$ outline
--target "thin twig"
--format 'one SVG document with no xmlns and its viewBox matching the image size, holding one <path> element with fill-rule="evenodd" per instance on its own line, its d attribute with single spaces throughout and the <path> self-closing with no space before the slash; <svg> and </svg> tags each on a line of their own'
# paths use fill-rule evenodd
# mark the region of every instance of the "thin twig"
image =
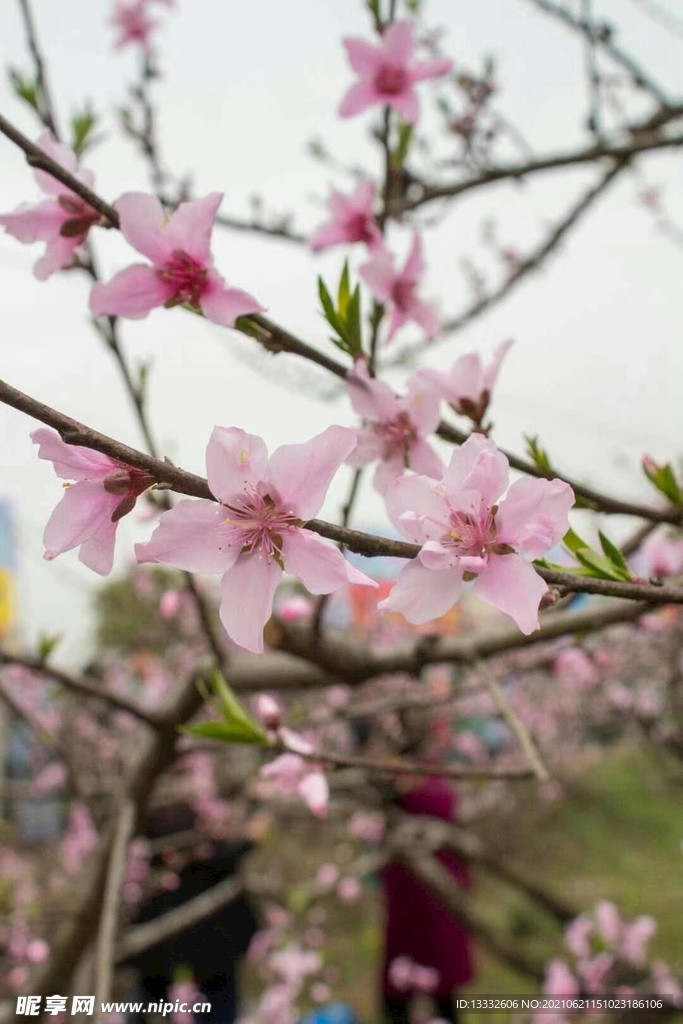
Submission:
<svg viewBox="0 0 683 1024">
<path fill-rule="evenodd" d="M 127 846 L 134 826 L 136 814 L 134 802 L 124 796 L 119 812 L 109 862 L 98 933 L 95 981 L 95 1024 L 102 1024 L 106 1018 L 103 1013 L 102 1003 L 109 999 L 113 974 L 115 941 L 120 907 L 120 892 L 125 873 Z"/>
<path fill-rule="evenodd" d="M 485 662 L 481 661 L 475 667 L 477 674 L 484 679 L 485 684 L 489 690 L 499 710 L 515 734 L 537 779 L 542 782 L 546 782 L 550 778 L 548 770 L 543 762 L 526 726 L 518 716 L 504 692 Z"/>
</svg>

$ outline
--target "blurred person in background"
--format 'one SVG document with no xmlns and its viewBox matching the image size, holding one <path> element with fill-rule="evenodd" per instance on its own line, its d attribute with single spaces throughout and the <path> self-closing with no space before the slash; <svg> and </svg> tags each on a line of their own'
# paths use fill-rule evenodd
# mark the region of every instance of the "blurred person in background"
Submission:
<svg viewBox="0 0 683 1024">
<path fill-rule="evenodd" d="M 205 1024 L 235 1024 L 238 1012 L 238 966 L 259 926 L 254 906 L 247 894 L 241 893 L 231 901 L 197 923 L 127 959 L 122 966 L 138 968 L 141 989 L 137 1001 L 156 1002 L 170 1001 L 169 990 L 180 981 L 191 981 L 188 989 L 197 990 L 195 1001 L 211 1003 L 211 1013 L 200 1015 Z M 175 876 L 171 875 L 174 885 L 156 893 L 143 902 L 131 924 L 137 925 L 152 921 L 209 890 L 218 883 L 237 874 L 241 860 L 254 847 L 250 840 L 230 842 L 206 840 L 197 834 Z M 150 841 L 167 839 L 172 850 L 174 837 L 190 836 L 197 826 L 197 815 L 186 802 L 154 809 L 149 815 L 143 836 Z M 143 1013 L 133 1018 L 132 1024 L 146 1024 L 148 1017 Z M 152 861 L 152 868 L 164 865 L 157 855 Z"/>
<path fill-rule="evenodd" d="M 384 951 L 381 982 L 383 1015 L 387 1024 L 411 1024 L 410 1011 L 416 995 L 424 993 L 430 996 L 434 1004 L 434 1017 L 455 1024 L 457 1016 L 454 1000 L 456 992 L 473 979 L 474 971 L 470 937 L 464 927 L 428 886 L 412 874 L 399 860 L 388 862 L 381 875 L 384 904 Z M 430 776 L 396 776 L 390 803 L 405 814 L 432 817 L 451 822 L 456 820 L 457 801 L 453 786 L 439 774 Z M 422 709 L 412 709 L 402 716 L 403 736 L 393 749 L 402 757 L 427 764 L 436 763 L 434 737 L 438 722 Z M 466 890 L 471 886 L 470 873 L 464 860 L 444 849 L 435 855 L 460 887 Z"/>
</svg>

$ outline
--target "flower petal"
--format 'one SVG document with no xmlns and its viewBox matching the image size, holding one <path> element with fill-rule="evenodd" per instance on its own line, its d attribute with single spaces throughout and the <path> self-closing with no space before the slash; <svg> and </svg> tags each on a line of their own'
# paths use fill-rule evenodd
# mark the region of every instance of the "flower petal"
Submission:
<svg viewBox="0 0 683 1024">
<path fill-rule="evenodd" d="M 510 339 L 505 341 L 498 346 L 495 351 L 492 360 L 486 368 L 483 375 L 483 388 L 490 392 L 499 373 L 502 361 L 514 341 Z"/>
<path fill-rule="evenodd" d="M 556 546 L 569 529 L 568 514 L 574 503 L 574 494 L 570 486 L 563 481 L 536 479 L 526 477 L 514 482 L 501 506 L 496 518 L 496 532 L 498 541 L 515 547 L 526 559 L 538 558 Z"/>
<path fill-rule="evenodd" d="M 417 82 L 442 76 L 451 72 L 453 65 L 451 60 L 447 58 L 436 58 L 429 61 L 420 62 L 414 65 L 411 69 L 411 77 L 413 82 Z"/>
<path fill-rule="evenodd" d="M 59 236 L 48 242 L 45 252 L 36 262 L 33 269 L 35 277 L 40 281 L 45 281 L 54 273 L 64 268 L 71 266 L 75 252 L 81 248 L 82 243 L 80 239 Z"/>
<path fill-rule="evenodd" d="M 66 487 L 63 497 L 54 510 L 46 526 L 44 533 L 45 558 L 51 560 L 60 554 L 82 544 L 90 538 L 108 521 L 120 501 L 120 496 L 109 494 L 105 491 L 101 482 L 84 480 Z"/>
<path fill-rule="evenodd" d="M 528 635 L 539 627 L 538 610 L 541 599 L 547 590 L 547 585 L 535 571 L 531 565 L 518 555 L 512 554 L 501 556 L 490 556 L 485 570 L 477 577 L 473 589 L 478 597 L 507 614 L 515 621 L 522 633 Z"/>
<path fill-rule="evenodd" d="M 206 317 L 213 322 L 228 327 L 234 327 L 236 318 L 260 312 L 264 309 L 253 296 L 244 291 L 227 287 L 224 281 L 217 273 L 213 272 L 209 274 L 207 286 L 199 301 L 200 308 Z"/>
<path fill-rule="evenodd" d="M 58 237 L 62 225 L 68 217 L 54 200 L 50 199 L 35 205 L 24 204 L 12 213 L 0 216 L 0 223 L 10 235 L 25 245 L 40 241 L 45 241 Z"/>
<path fill-rule="evenodd" d="M 358 38 L 344 38 L 343 42 L 351 67 L 359 74 L 365 76 L 372 76 L 382 64 L 382 53 L 380 49 L 364 39 Z"/>
<path fill-rule="evenodd" d="M 299 579 L 311 594 L 328 594 L 350 583 L 377 587 L 376 583 L 348 563 L 340 551 L 329 541 L 308 530 L 298 529 L 283 536 L 283 550 L 285 570 Z"/>
<path fill-rule="evenodd" d="M 450 511 L 442 485 L 433 479 L 423 476 L 404 476 L 388 488 L 385 495 L 386 509 L 391 521 L 404 537 L 413 543 L 422 544 L 431 539 L 435 540 L 447 533 L 449 529 Z"/>
<path fill-rule="evenodd" d="M 283 572 L 274 559 L 269 559 L 261 550 L 252 554 L 243 554 L 223 577 L 220 616 L 227 633 L 236 644 L 254 653 L 262 653 L 264 649 L 263 630 L 272 614 L 273 598 Z"/>
<path fill-rule="evenodd" d="M 329 786 L 323 771 L 312 771 L 305 775 L 301 780 L 298 786 L 298 792 L 313 814 L 319 818 L 326 818 L 329 799 Z"/>
<path fill-rule="evenodd" d="M 435 571 L 427 568 L 415 559 L 407 565 L 401 572 L 394 587 L 388 597 L 377 606 L 382 611 L 401 612 L 408 621 L 417 624 L 422 624 L 442 616 L 456 603 L 460 596 L 462 585 L 462 572 L 457 568 Z"/>
<path fill-rule="evenodd" d="M 136 544 L 135 550 L 138 563 L 155 562 L 170 565 L 189 572 L 212 573 L 222 573 L 234 565 L 242 546 L 240 533 L 225 524 L 226 510 L 219 504 L 204 499 L 185 499 L 163 514 L 149 542 Z"/>
<path fill-rule="evenodd" d="M 444 472 L 444 482 L 447 493 L 457 495 L 458 491 L 467 486 L 467 479 L 474 469 L 481 453 L 486 452 L 497 452 L 497 448 L 494 442 L 478 433 L 473 433 L 462 446 L 454 450 L 449 464 Z"/>
<path fill-rule="evenodd" d="M 418 282 L 424 273 L 424 267 L 423 248 L 421 236 L 418 232 L 414 232 L 412 245 L 406 263 L 400 276 L 410 282 Z"/>
<path fill-rule="evenodd" d="M 172 249 L 185 252 L 202 265 L 209 265 L 211 261 L 211 237 L 218 210 L 223 200 L 223 193 L 214 192 L 199 200 L 181 203 L 171 216 L 167 230 L 167 237 Z"/>
<path fill-rule="evenodd" d="M 385 248 L 381 248 L 374 253 L 372 258 L 359 269 L 360 276 L 379 300 L 385 302 L 390 300 L 393 286 L 397 278 L 394 256 Z"/>
<path fill-rule="evenodd" d="M 422 439 L 418 439 L 410 449 L 409 458 L 410 469 L 419 474 L 439 480 L 443 477 L 444 466 L 439 456 L 431 447 L 427 442 Z"/>
<path fill-rule="evenodd" d="M 360 359 L 355 361 L 354 365 L 347 377 L 347 387 L 351 404 L 356 412 L 367 419 L 375 421 L 389 420 L 395 417 L 399 412 L 399 400 L 386 382 L 371 377 L 366 360 Z"/>
<path fill-rule="evenodd" d="M 409 124 L 414 124 L 419 120 L 420 106 L 417 95 L 412 88 L 408 88 L 396 95 L 385 97 L 385 102 L 394 109 L 405 122 Z"/>
<path fill-rule="evenodd" d="M 409 63 L 415 48 L 414 25 L 411 20 L 405 19 L 392 23 L 385 31 L 382 38 L 382 47 L 385 55 L 396 65 L 405 67 Z"/>
<path fill-rule="evenodd" d="M 355 116 L 363 112 L 370 107 L 381 101 L 377 94 L 372 84 L 365 80 L 361 80 L 350 88 L 342 99 L 338 109 L 338 115 L 343 118 Z"/>
<path fill-rule="evenodd" d="M 220 500 L 227 503 L 238 494 L 242 494 L 247 487 L 254 487 L 267 476 L 268 456 L 265 443 L 262 438 L 250 434 L 239 428 L 214 427 L 208 444 L 206 455 L 207 477 L 212 493 Z"/>
<path fill-rule="evenodd" d="M 56 141 L 51 131 L 45 131 L 36 141 L 37 147 L 65 170 L 73 174 L 77 173 L 77 159 L 75 153 L 66 146 Z M 43 192 L 47 194 L 56 196 L 64 194 L 73 194 L 69 188 L 52 176 L 49 172 L 36 168 L 34 174 L 36 181 Z"/>
<path fill-rule="evenodd" d="M 113 566 L 116 534 L 118 523 L 111 520 L 110 515 L 93 534 L 93 535 L 81 544 L 79 554 L 79 560 L 93 571 L 102 576 L 109 575 Z"/>
<path fill-rule="evenodd" d="M 106 455 L 85 447 L 66 444 L 55 430 L 40 428 L 30 433 L 31 441 L 39 445 L 38 458 L 52 461 L 54 470 L 58 477 L 69 480 L 101 480 L 114 469 L 119 468 L 117 464 Z"/>
<path fill-rule="evenodd" d="M 172 294 L 172 290 L 150 265 L 143 264 L 134 264 L 117 273 L 112 280 L 107 283 L 98 282 L 93 285 L 90 296 L 89 307 L 94 316 L 105 316 L 118 315 L 131 319 L 143 319 L 155 308 L 162 306 Z"/>
<path fill-rule="evenodd" d="M 144 193 L 130 192 L 122 195 L 115 205 L 120 218 L 121 230 L 127 242 L 157 266 L 162 265 L 169 257 L 173 249 L 167 230 L 169 223 L 169 218 L 157 197 Z"/>
<path fill-rule="evenodd" d="M 324 500 L 329 484 L 344 461 L 354 448 L 356 441 L 355 431 L 341 426 L 332 426 L 303 444 L 284 445 L 276 450 L 270 460 L 268 474 L 284 504 L 305 521 L 316 515 Z"/>
</svg>

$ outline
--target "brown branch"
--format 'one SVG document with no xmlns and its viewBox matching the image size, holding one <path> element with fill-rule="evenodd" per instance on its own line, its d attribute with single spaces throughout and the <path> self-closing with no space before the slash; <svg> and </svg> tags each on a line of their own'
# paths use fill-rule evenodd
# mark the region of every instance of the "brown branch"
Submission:
<svg viewBox="0 0 683 1024">
<path fill-rule="evenodd" d="M 19 5 L 29 48 L 34 62 L 36 72 L 38 108 L 37 112 L 42 122 L 52 133 L 56 140 L 60 141 L 60 135 L 56 121 L 56 115 L 52 101 L 44 62 L 38 40 L 29 0 L 19 0 Z"/>
<path fill-rule="evenodd" d="M 499 166 L 483 172 L 475 177 L 461 181 L 442 184 L 418 182 L 411 186 L 411 193 L 417 193 L 411 198 L 406 200 L 392 212 L 396 214 L 404 214 L 436 200 L 453 199 L 467 192 L 498 182 L 509 180 L 518 182 L 540 172 L 584 165 L 606 159 L 621 161 L 628 160 L 640 154 L 656 150 L 683 146 L 683 135 L 662 136 L 657 129 L 649 128 L 649 119 L 641 125 L 630 128 L 631 137 L 623 142 L 605 142 L 584 147 L 565 153 L 555 154 L 528 161 Z M 683 116 L 683 105 L 678 105 L 668 111 L 668 121 Z"/>
<path fill-rule="evenodd" d="M 501 453 L 505 455 L 511 467 L 527 475 L 542 479 L 559 479 L 570 485 L 576 494 L 595 510 L 608 514 L 626 515 L 646 519 L 654 523 L 668 523 L 678 526 L 683 520 L 683 508 L 667 508 L 661 509 L 615 498 L 580 482 L 555 469 L 547 471 L 533 463 L 518 456 L 500 447 Z M 437 429 L 437 434 L 445 440 L 462 446 L 471 435 L 448 423 L 442 421 Z"/>
<path fill-rule="evenodd" d="M 231 902 L 243 892 L 243 884 L 239 878 L 230 877 L 220 882 L 201 894 L 151 921 L 129 928 L 116 946 L 115 957 L 117 963 L 135 956 L 141 952 L 192 927 Z"/>
<path fill-rule="evenodd" d="M 56 681 L 68 690 L 105 703 L 136 718 L 153 728 L 160 728 L 162 721 L 161 717 L 152 711 L 148 711 L 135 702 L 86 680 L 54 667 L 40 659 L 12 654 L 0 648 L 0 664 L 8 665 L 17 664 L 37 674 Z"/>
<path fill-rule="evenodd" d="M 254 220 L 248 221 L 219 213 L 215 223 L 219 226 L 240 232 L 256 234 L 278 240 L 282 240 L 304 246 L 308 241 L 307 236 L 294 231 L 287 227 L 270 226 Z"/>
<path fill-rule="evenodd" d="M 113 974 L 114 960 L 114 945 L 120 907 L 120 890 L 125 875 L 127 846 L 135 821 L 135 807 L 129 798 L 124 798 L 121 804 L 117 819 L 105 886 L 98 934 L 95 979 L 95 1023 L 100 1024 L 105 1020 L 102 1010 L 102 1002 L 109 999 Z"/>
<path fill-rule="evenodd" d="M 441 776 L 452 779 L 465 780 L 523 780 L 534 778 L 536 773 L 533 769 L 525 768 L 505 770 L 471 768 L 466 766 L 450 766 L 438 764 L 427 764 L 404 760 L 396 760 L 378 759 L 332 753 L 325 751 L 302 754 L 304 759 L 340 767 L 360 768 L 375 773 L 394 775 L 410 774 L 420 776 Z"/>
</svg>

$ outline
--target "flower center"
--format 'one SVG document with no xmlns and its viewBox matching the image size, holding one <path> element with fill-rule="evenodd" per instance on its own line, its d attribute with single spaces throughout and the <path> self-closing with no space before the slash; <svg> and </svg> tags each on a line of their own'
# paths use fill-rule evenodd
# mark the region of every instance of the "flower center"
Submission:
<svg viewBox="0 0 683 1024">
<path fill-rule="evenodd" d="M 380 438 L 383 444 L 383 458 L 388 459 L 398 454 L 402 457 L 404 464 L 408 467 L 408 455 L 418 438 L 417 432 L 407 412 L 401 412 L 392 420 L 379 423 L 374 425 L 374 431 Z"/>
<path fill-rule="evenodd" d="M 403 311 L 408 310 L 414 298 L 414 293 L 415 287 L 414 283 L 403 279 L 399 279 L 392 285 L 391 297 L 393 302 L 397 308 Z"/>
<path fill-rule="evenodd" d="M 369 243 L 371 239 L 371 232 L 367 215 L 362 213 L 355 213 L 347 223 L 347 228 L 349 241 Z"/>
<path fill-rule="evenodd" d="M 394 96 L 401 94 L 406 88 L 409 82 L 409 77 L 407 72 L 404 68 L 388 64 L 381 67 L 375 77 L 374 84 L 377 91 L 383 95 Z"/>
<path fill-rule="evenodd" d="M 450 524 L 451 528 L 442 542 L 444 546 L 455 547 L 460 556 L 484 558 L 488 553 L 489 548 L 495 541 L 496 533 L 495 516 L 492 511 L 488 510 L 478 515 L 459 511 L 451 511 Z"/>
<path fill-rule="evenodd" d="M 233 499 L 231 503 L 225 505 L 228 515 L 225 521 L 241 534 L 242 552 L 251 553 L 257 550 L 263 550 L 269 558 L 274 558 L 281 564 L 283 535 L 300 526 L 302 521 L 293 513 L 282 508 L 279 503 L 268 494 L 261 494 L 256 488 L 251 488 L 248 492 Z"/>
<path fill-rule="evenodd" d="M 164 303 L 166 307 L 187 303 L 194 307 L 199 309 L 199 301 L 206 287 L 207 281 L 207 272 L 205 268 L 185 252 L 181 250 L 175 250 L 162 269 L 156 271 L 162 279 L 167 282 L 172 290 L 171 297 Z"/>
</svg>

